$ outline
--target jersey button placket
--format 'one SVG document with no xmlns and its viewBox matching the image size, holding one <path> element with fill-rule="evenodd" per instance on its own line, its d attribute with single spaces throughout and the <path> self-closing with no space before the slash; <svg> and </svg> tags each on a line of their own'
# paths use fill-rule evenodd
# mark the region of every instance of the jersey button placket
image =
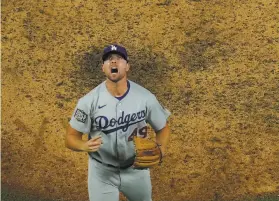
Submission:
<svg viewBox="0 0 279 201">
<path fill-rule="evenodd" d="M 121 102 L 119 102 L 118 105 L 119 111 L 121 116 L 122 111 L 121 108 Z"/>
<path fill-rule="evenodd" d="M 116 133 L 115 132 L 116 136 L 116 146 L 117 154 L 117 158 L 120 159 L 119 148 L 119 136 L 118 138 L 119 134 L 119 131 L 118 130 L 115 131 Z M 119 111 L 119 103 L 117 103 L 116 106 L 116 120 L 118 120 L 120 116 Z M 116 123 L 116 127 L 119 127 L 118 122 Z"/>
<path fill-rule="evenodd" d="M 117 143 L 118 141 L 117 147 L 118 151 L 122 154 L 119 155 L 119 159 L 123 160 L 124 157 L 125 159 L 125 155 L 124 155 L 125 153 L 123 152 L 124 148 L 123 146 L 124 146 L 122 141 L 119 139 L 122 139 L 121 133 L 122 135 L 122 130 L 120 129 L 116 131 L 117 133 Z M 123 110 L 121 108 L 121 103 L 120 101 L 117 105 L 117 110 L 115 111 L 119 111 L 117 113 L 117 120 L 121 117 Z M 118 124 L 118 123 L 117 121 L 117 127 L 121 127 L 122 126 Z"/>
</svg>

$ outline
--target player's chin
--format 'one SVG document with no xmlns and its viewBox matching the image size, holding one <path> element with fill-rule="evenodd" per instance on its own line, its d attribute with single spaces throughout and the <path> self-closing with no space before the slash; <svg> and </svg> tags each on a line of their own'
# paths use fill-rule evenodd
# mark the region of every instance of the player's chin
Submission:
<svg viewBox="0 0 279 201">
<path fill-rule="evenodd" d="M 114 82 L 115 83 L 119 82 L 122 78 L 121 76 L 117 75 L 112 75 L 108 77 L 110 81 Z"/>
</svg>

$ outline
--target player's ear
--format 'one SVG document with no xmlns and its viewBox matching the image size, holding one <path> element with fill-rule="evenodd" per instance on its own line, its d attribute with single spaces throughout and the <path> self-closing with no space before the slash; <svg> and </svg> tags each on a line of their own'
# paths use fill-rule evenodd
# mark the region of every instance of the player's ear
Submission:
<svg viewBox="0 0 279 201">
<path fill-rule="evenodd" d="M 102 71 L 105 72 L 104 69 L 104 64 L 102 64 Z"/>
<path fill-rule="evenodd" d="M 126 72 L 128 72 L 130 68 L 130 64 L 128 62 L 126 65 Z"/>
</svg>

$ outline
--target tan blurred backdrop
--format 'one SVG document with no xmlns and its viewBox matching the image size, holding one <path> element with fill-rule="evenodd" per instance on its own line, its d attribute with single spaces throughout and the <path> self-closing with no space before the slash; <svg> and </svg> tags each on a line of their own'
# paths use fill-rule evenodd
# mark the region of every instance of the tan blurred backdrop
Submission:
<svg viewBox="0 0 279 201">
<path fill-rule="evenodd" d="M 87 153 L 76 153 L 66 149 L 64 145 L 65 128 L 78 99 L 100 83 L 104 78 L 100 68 L 100 55 L 104 46 L 115 42 L 125 46 L 130 56 L 131 66 L 130 79 L 151 90 L 172 114 L 169 121 L 172 132 L 168 153 L 162 166 L 152 169 L 153 201 L 224 200 L 233 200 L 265 194 L 278 194 L 279 189 L 279 24 L 278 0 L 223 1 L 219 0 L 154 0 L 137 1 L 121 0 L 104 1 L 76 0 L 67 1 L 57 0 L 2 0 L 2 165 L 2 187 L 18 193 L 51 200 L 82 201 L 88 200 L 87 189 Z"/>
</svg>

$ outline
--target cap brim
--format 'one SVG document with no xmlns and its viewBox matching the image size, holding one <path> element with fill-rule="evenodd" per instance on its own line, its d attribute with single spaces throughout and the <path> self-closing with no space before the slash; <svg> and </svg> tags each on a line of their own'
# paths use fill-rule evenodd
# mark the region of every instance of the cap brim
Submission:
<svg viewBox="0 0 279 201">
<path fill-rule="evenodd" d="M 105 61 L 109 54 L 114 54 L 112 53 L 120 55 L 122 57 L 127 61 L 127 59 L 125 55 L 120 52 L 116 51 L 112 51 L 108 52 L 102 56 L 102 60 Z"/>
</svg>

